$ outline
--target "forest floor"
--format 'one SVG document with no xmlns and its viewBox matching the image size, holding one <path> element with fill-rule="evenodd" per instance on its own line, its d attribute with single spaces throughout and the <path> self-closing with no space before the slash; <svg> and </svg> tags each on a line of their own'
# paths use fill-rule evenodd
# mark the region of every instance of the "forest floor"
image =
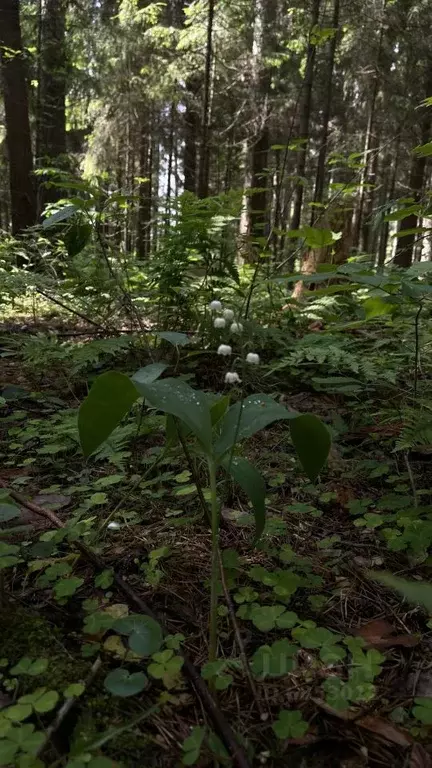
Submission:
<svg viewBox="0 0 432 768">
<path fill-rule="evenodd" d="M 431 557 L 390 548 L 380 529 L 401 531 L 401 518 L 432 493 L 431 455 L 394 453 L 393 440 L 399 426 L 380 417 L 381 401 L 353 399 L 298 389 L 287 397 L 292 408 L 317 414 L 334 427 L 335 440 L 328 465 L 315 486 L 307 481 L 296 463 L 285 426 L 274 425 L 247 442 L 246 453 L 263 473 L 268 487 L 266 532 L 258 547 L 251 547 L 253 520 L 246 500 L 232 487 L 221 485 L 222 518 L 220 540 L 230 604 L 220 595 L 219 657 L 227 662 L 220 676 L 232 676 L 226 688 L 214 692 L 220 710 L 248 749 L 250 765 L 360 768 L 364 767 L 425 768 L 432 765 L 428 752 L 430 729 L 413 711 L 416 697 L 432 701 L 432 624 L 428 616 L 373 580 L 371 570 L 385 570 L 412 578 L 430 578 Z M 96 460 L 84 461 L 77 441 L 76 410 L 86 391 L 85 380 L 68 380 L 69 371 L 24 368 L 19 349 L 29 331 L 5 327 L 2 338 L 14 338 L 16 352 L 2 358 L 0 385 L 5 402 L 0 412 L 1 457 L 0 482 L 40 507 L 54 511 L 63 523 L 78 513 L 95 534 L 91 543 L 106 565 L 102 574 L 73 549 L 46 556 L 44 565 L 73 564 L 73 575 L 82 581 L 67 600 L 55 592 L 55 582 L 42 577 L 31 548 L 49 540 L 52 523 L 22 505 L 19 524 L 27 527 L 7 539 L 25 543 L 29 557 L 8 571 L 2 586 L 0 618 L 1 654 L 12 665 L 24 657 L 49 658 L 49 667 L 36 681 L 60 691 L 75 682 L 88 680 L 86 688 L 57 729 L 45 755 L 46 765 L 58 764 L 59 756 L 79 750 L 108 728 L 127 726 L 100 749 L 123 766 L 174 766 L 182 763 L 182 744 L 196 725 L 209 725 L 201 701 L 183 676 L 166 677 L 166 702 L 144 718 L 165 686 L 156 678 L 137 696 L 116 699 L 103 686 L 108 671 L 124 661 L 126 650 L 121 641 L 101 627 L 82 626 L 86 616 L 108 609 L 118 616 L 137 611 L 109 576 L 112 568 L 163 622 L 173 636 L 183 635 L 183 650 L 199 669 L 207 660 L 210 559 L 210 536 L 188 468 L 180 453 L 162 454 L 162 419 L 154 414 L 140 431 L 134 419 L 124 428 L 128 432 Z M 287 639 L 296 645 L 285 674 L 256 675 L 257 649 Z M 309 726 L 306 733 L 277 739 L 272 728 L 280 710 L 298 710 Z M 230 765 L 221 742 L 210 738 L 203 746 L 197 765 Z M 248 617 L 248 605 L 287 607 L 291 617 L 278 629 L 277 614 L 265 613 L 259 628 Z M 199 364 L 200 387 L 215 387 L 211 362 Z M 0 692 L 0 707 L 30 689 L 21 677 L 18 690 Z M 364 639 L 361 659 L 352 648 L 348 657 L 343 641 L 347 636 Z M 240 658 L 243 649 L 252 667 L 256 683 L 252 694 Z M 238 648 L 231 611 L 240 613 L 236 618 L 243 648 Z M 363 673 L 348 691 L 347 679 L 360 668 Z M 133 657 L 128 668 L 139 672 L 143 662 Z M 118 365 L 129 373 L 135 366 L 123 358 Z M 198 374 L 186 362 L 180 373 Z M 45 728 L 53 715 L 41 717 Z M 341 680 L 331 689 L 327 681 Z"/>
</svg>

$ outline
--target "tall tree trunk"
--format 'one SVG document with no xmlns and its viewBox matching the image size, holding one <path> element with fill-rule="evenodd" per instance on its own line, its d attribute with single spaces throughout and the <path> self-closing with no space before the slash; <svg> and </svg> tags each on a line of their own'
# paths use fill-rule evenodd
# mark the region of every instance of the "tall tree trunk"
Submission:
<svg viewBox="0 0 432 768">
<path fill-rule="evenodd" d="M 0 53 L 3 87 L 6 129 L 6 140 L 9 162 L 9 175 L 12 227 L 12 234 L 18 234 L 36 222 L 36 199 L 34 179 L 26 77 L 26 68 L 22 46 L 19 10 L 19 0 L 0 0 Z"/>
<path fill-rule="evenodd" d="M 204 90 L 201 138 L 198 189 L 198 197 L 203 198 L 208 197 L 209 187 L 210 149 L 209 141 L 210 137 L 211 105 L 212 75 L 212 70 L 213 54 L 212 45 L 213 31 L 215 0 L 208 0 L 207 39 L 204 84 Z"/>
<path fill-rule="evenodd" d="M 363 223 L 366 194 L 366 184 L 368 180 L 372 160 L 371 155 L 375 139 L 374 134 L 374 129 L 376 105 L 380 86 L 380 74 L 379 70 L 382 59 L 382 54 L 385 28 L 384 24 L 385 18 L 385 13 L 388 0 L 382 0 L 382 14 L 379 34 L 378 47 L 374 69 L 371 95 L 365 137 L 363 166 L 360 179 L 358 204 L 355 215 L 354 228 L 354 245 L 358 248 L 360 244 Z"/>
<path fill-rule="evenodd" d="M 404 232 L 417 228 L 418 224 L 418 214 L 412 213 L 400 222 L 396 252 L 394 261 L 395 265 L 402 267 L 408 267 L 412 264 L 414 248 L 417 236 L 414 232 L 403 236 Z M 410 192 L 416 202 L 421 199 L 427 162 L 427 157 L 413 153 L 412 157 L 409 181 Z M 421 144 L 425 144 L 430 141 L 430 137 L 432 125 L 432 112 L 430 107 L 421 107 L 420 127 L 421 131 Z M 426 88 L 425 97 L 429 97 L 432 90 L 432 71 Z"/>
<path fill-rule="evenodd" d="M 329 43 L 329 52 L 327 78 L 327 89 L 322 119 L 322 130 L 320 138 L 320 146 L 317 166 L 314 197 L 314 203 L 322 204 L 323 200 L 325 184 L 325 168 L 329 130 L 332 107 L 333 81 L 336 50 L 339 38 L 339 30 L 340 0 L 334 0 L 334 9 L 333 13 L 332 26 L 335 31 Z M 311 225 L 313 226 L 318 211 L 313 206 L 311 217 Z"/>
<path fill-rule="evenodd" d="M 391 172 L 390 184 L 388 184 L 388 176 L 385 180 L 385 200 L 389 203 L 394 199 L 399 162 L 400 142 L 401 136 L 399 130 L 393 155 L 394 154 L 393 166 Z M 381 228 L 378 256 L 378 271 L 382 272 L 386 261 L 390 226 L 388 221 L 383 221 Z M 385 159 L 387 161 L 386 166 L 391 167 L 392 158 L 388 154 Z"/>
<path fill-rule="evenodd" d="M 184 123 L 184 152 L 183 156 L 184 174 L 184 190 L 196 194 L 197 190 L 197 152 L 200 118 L 197 103 L 197 96 L 200 86 L 200 78 L 197 76 L 193 76 L 186 82 L 186 89 Z"/>
<path fill-rule="evenodd" d="M 312 0 L 312 12 L 308 46 L 306 67 L 302 89 L 302 97 L 299 127 L 299 138 L 301 142 L 298 153 L 297 171 L 297 175 L 301 181 L 305 174 L 308 149 L 310 120 L 312 101 L 312 95 L 314 72 L 314 66 L 316 54 L 316 47 L 313 37 L 314 30 L 317 25 L 319 20 L 320 0 Z M 291 229 L 295 230 L 299 229 L 301 218 L 303 201 L 304 187 L 302 183 L 298 183 L 295 192 L 293 213 L 291 223 Z"/>
<path fill-rule="evenodd" d="M 66 146 L 66 122 L 65 109 L 67 66 L 65 33 L 67 0 L 45 0 L 42 15 L 40 60 L 40 78 L 38 100 L 40 112 L 37 118 L 37 128 L 38 132 L 37 143 L 38 152 L 37 161 L 40 166 L 54 165 L 60 167 L 65 164 Z M 41 212 L 47 203 L 54 202 L 65 194 L 61 189 L 54 187 L 46 187 L 44 183 L 47 179 L 42 177 L 42 182 L 39 192 L 39 211 Z"/>
<path fill-rule="evenodd" d="M 148 131 L 148 126 L 144 124 L 141 129 L 139 159 L 139 173 L 140 177 L 139 188 L 139 202 L 137 226 L 137 235 L 136 248 L 139 259 L 144 260 L 149 257 L 151 241 L 152 192 L 152 141 L 151 136 Z"/>
<path fill-rule="evenodd" d="M 266 56 L 272 52 L 273 44 L 273 30 L 275 22 L 275 4 L 270 0 L 255 0 L 255 9 L 252 52 L 252 82 L 255 95 L 256 120 L 257 126 L 252 146 L 250 169 L 252 189 L 256 190 L 250 198 L 249 213 L 249 230 L 253 240 L 267 235 L 269 230 L 270 216 L 268 208 L 269 170 L 270 135 L 269 124 L 270 111 L 269 100 L 271 85 L 271 69 L 266 61 Z"/>
</svg>

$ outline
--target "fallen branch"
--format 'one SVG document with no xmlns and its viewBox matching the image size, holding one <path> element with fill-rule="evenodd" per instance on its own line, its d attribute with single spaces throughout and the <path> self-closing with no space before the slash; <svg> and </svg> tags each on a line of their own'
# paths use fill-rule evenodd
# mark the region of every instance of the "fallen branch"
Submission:
<svg viewBox="0 0 432 768">
<path fill-rule="evenodd" d="M 240 768 L 250 768 L 248 760 L 242 748 L 238 743 L 230 726 L 211 695 L 209 690 L 198 670 L 185 654 L 182 654 L 183 660 L 183 668 L 185 675 L 194 689 L 216 730 L 236 765 Z M 20 504 L 39 516 L 49 520 L 56 528 L 65 528 L 64 524 L 54 512 L 29 501 L 20 493 L 8 487 L 1 479 L 0 487 L 7 489 L 10 497 Z M 141 611 L 155 620 L 160 624 L 164 632 L 168 634 L 163 624 L 158 617 L 152 610 L 140 597 L 130 585 L 125 582 L 115 571 L 113 575 L 116 584 L 126 597 L 138 607 Z M 104 571 L 107 567 L 103 559 L 83 543 L 77 540 L 73 543 L 83 556 L 99 570 Z"/>
</svg>

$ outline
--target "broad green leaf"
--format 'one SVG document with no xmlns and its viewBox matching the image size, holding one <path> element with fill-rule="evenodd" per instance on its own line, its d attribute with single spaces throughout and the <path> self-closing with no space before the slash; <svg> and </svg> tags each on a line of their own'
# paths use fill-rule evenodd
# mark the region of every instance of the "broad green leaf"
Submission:
<svg viewBox="0 0 432 768">
<path fill-rule="evenodd" d="M 10 520 L 14 519 L 20 516 L 20 510 L 15 506 L 10 504 L 6 504 L 0 503 L 0 523 L 6 522 Z"/>
<path fill-rule="evenodd" d="M 385 572 L 371 572 L 371 577 L 382 584 L 399 592 L 411 603 L 424 606 L 430 614 L 432 612 L 432 584 L 423 582 L 411 581 L 396 577 L 389 573 Z"/>
<path fill-rule="evenodd" d="M 139 385 L 141 382 L 145 384 L 150 384 L 157 380 L 168 367 L 168 365 L 164 363 L 152 363 L 140 369 L 132 376 L 132 380 L 136 385 L 139 391 Z"/>
<path fill-rule="evenodd" d="M 222 418 L 226 412 L 229 405 L 230 399 L 228 395 L 223 397 L 219 398 L 214 402 L 210 405 L 211 422 L 213 426 L 219 422 Z"/>
<path fill-rule="evenodd" d="M 331 245 L 341 237 L 341 233 L 334 233 L 329 229 L 306 226 L 302 228 L 301 233 L 304 238 L 306 243 L 310 248 L 317 249 L 326 247 Z"/>
<path fill-rule="evenodd" d="M 190 340 L 186 333 L 167 331 L 157 332 L 155 334 L 157 337 L 169 342 L 174 346 L 187 346 L 190 342 Z"/>
<path fill-rule="evenodd" d="M 138 672 L 131 674 L 124 668 L 117 668 L 109 673 L 105 678 L 104 683 L 104 687 L 113 695 L 123 697 L 127 697 L 135 695 L 141 692 L 147 685 L 148 679 L 144 673 Z"/>
<path fill-rule="evenodd" d="M 242 488 L 249 498 L 252 504 L 255 518 L 255 540 L 259 539 L 265 527 L 265 502 L 266 490 L 265 483 L 261 475 L 255 467 L 244 458 L 233 456 L 230 462 L 230 456 L 225 456 L 221 463 L 224 468 Z"/>
<path fill-rule="evenodd" d="M 298 418 L 298 413 L 289 411 L 268 395 L 260 393 L 248 397 L 244 400 L 233 405 L 226 413 L 221 423 L 221 433 L 215 444 L 215 453 L 220 456 L 233 447 L 234 443 L 250 437 L 273 422 L 279 420 L 292 420 Z"/>
<path fill-rule="evenodd" d="M 423 157 L 427 157 L 432 155 L 432 142 L 428 142 L 428 143 L 421 145 L 415 147 L 413 151 L 413 152 L 419 156 Z"/>
<path fill-rule="evenodd" d="M 92 228 L 88 222 L 84 221 L 76 221 L 69 227 L 63 236 L 63 239 L 69 256 L 73 257 L 79 254 L 85 247 L 91 238 Z"/>
<path fill-rule="evenodd" d="M 49 228 L 56 225 L 61 222 L 65 221 L 70 218 L 77 213 L 78 209 L 76 205 L 67 205 L 47 218 L 43 220 L 42 225 L 43 228 Z"/>
<path fill-rule="evenodd" d="M 292 441 L 296 450 L 298 457 L 303 468 L 311 481 L 315 481 L 326 461 L 331 447 L 331 439 L 330 432 L 319 418 L 311 414 L 303 414 L 294 419 L 290 425 Z"/>
<path fill-rule="evenodd" d="M 204 392 L 192 389 L 185 381 L 178 379 L 168 378 L 151 384 L 139 383 L 140 393 L 157 409 L 176 417 L 186 424 L 199 440 L 206 451 L 211 451 L 212 428 L 209 405 Z"/>
<path fill-rule="evenodd" d="M 0 740 L 0 766 L 7 766 L 14 765 L 14 758 L 19 748 L 19 745 L 11 741 L 5 740 Z"/>
<path fill-rule="evenodd" d="M 396 311 L 397 306 L 393 300 L 393 302 L 380 296 L 375 296 L 369 298 L 364 301 L 363 306 L 365 311 L 365 315 L 367 320 L 380 316 L 390 315 Z"/>
<path fill-rule="evenodd" d="M 121 634 L 129 635 L 129 645 L 132 651 L 144 657 L 150 656 L 158 651 L 162 645 L 163 637 L 162 630 L 158 622 L 148 616 L 138 614 L 132 615 L 118 619 L 115 623 L 113 628 Z"/>
<path fill-rule="evenodd" d="M 106 440 L 128 412 L 139 396 L 139 392 L 128 376 L 118 372 L 108 372 L 98 377 L 94 383 L 87 397 L 81 405 L 78 416 L 78 426 L 80 440 L 84 455 L 88 457 Z"/>
<path fill-rule="evenodd" d="M 404 219 L 414 214 L 417 215 L 421 212 L 421 205 L 411 205 L 411 206 L 404 208 L 399 209 L 391 213 L 384 216 L 383 221 L 386 222 L 399 221 Z"/>
</svg>

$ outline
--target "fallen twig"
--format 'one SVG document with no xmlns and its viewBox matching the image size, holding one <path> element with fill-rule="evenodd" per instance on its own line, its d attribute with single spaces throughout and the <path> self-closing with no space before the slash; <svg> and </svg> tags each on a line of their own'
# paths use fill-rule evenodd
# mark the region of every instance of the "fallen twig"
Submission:
<svg viewBox="0 0 432 768">
<path fill-rule="evenodd" d="M 194 689 L 216 730 L 235 763 L 240 768 L 250 768 L 250 764 L 242 748 L 238 743 L 230 726 L 211 695 L 209 690 L 198 670 L 185 654 L 182 654 L 183 660 L 183 668 L 185 675 Z M 51 521 L 56 528 L 65 528 L 64 524 L 54 512 L 29 501 L 20 493 L 8 487 L 1 479 L 0 487 L 7 489 L 11 498 L 34 513 Z M 144 613 L 156 620 L 166 632 L 162 622 L 152 610 L 140 597 L 130 585 L 125 582 L 117 573 L 113 572 L 114 581 L 122 592 Z M 106 569 L 106 564 L 103 559 L 86 545 L 78 540 L 73 543 L 84 557 L 97 568 L 102 571 Z"/>
</svg>

